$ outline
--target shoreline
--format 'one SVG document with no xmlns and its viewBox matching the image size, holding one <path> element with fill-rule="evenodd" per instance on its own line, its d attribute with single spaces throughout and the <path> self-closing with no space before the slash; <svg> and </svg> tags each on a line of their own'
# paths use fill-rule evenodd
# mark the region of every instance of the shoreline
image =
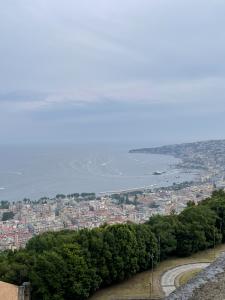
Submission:
<svg viewBox="0 0 225 300">
<path fill-rule="evenodd" d="M 179 160 L 175 163 L 169 164 L 169 169 L 165 171 L 161 168 L 160 174 L 157 174 L 157 179 L 153 178 L 156 177 L 157 168 L 151 170 L 149 174 L 145 174 L 147 179 L 138 179 L 143 176 L 136 176 L 136 182 L 143 181 L 144 184 L 139 186 L 132 184 L 129 187 L 129 181 L 123 185 L 128 187 L 122 187 L 110 189 L 90 189 L 89 192 L 94 191 L 96 195 L 100 196 L 126 193 L 138 191 L 143 191 L 153 189 L 165 189 L 169 187 L 174 183 L 180 184 L 187 181 L 194 181 L 197 185 L 199 181 L 203 183 L 202 178 L 211 176 L 209 170 L 202 168 L 201 170 L 196 163 L 196 160 L 194 155 L 185 156 L 182 151 L 177 154 L 177 150 L 185 144 L 177 144 L 179 145 L 165 146 L 153 148 L 148 148 L 133 150 L 128 150 L 127 154 L 141 154 L 148 155 L 146 154 L 156 155 L 169 156 L 174 159 Z M 60 191 L 60 186 L 59 189 L 54 188 L 46 189 L 46 192 L 41 193 L 37 192 L 26 193 L 24 194 L 28 196 L 10 197 L 6 196 L 8 194 L 14 194 L 14 192 L 10 193 L 10 187 L 3 185 L 0 188 L 0 195 L 2 200 L 6 200 L 11 202 L 16 201 L 16 202 L 20 201 L 25 197 L 27 197 L 33 200 L 37 200 L 43 197 L 54 198 L 54 195 Z M 70 192 L 65 191 L 61 193 L 74 193 L 71 188 L 67 190 Z M 112 180 L 113 186 L 119 186 Z M 87 181 L 87 187 L 90 180 L 90 177 Z M 41 190 L 37 185 L 36 190 Z M 161 179 L 160 181 L 160 177 L 165 175 L 166 176 Z M 147 185 L 144 181 L 148 181 Z M 111 179 L 107 178 L 108 182 Z M 166 147 L 166 151 L 161 149 L 165 149 Z M 97 181 L 97 186 L 99 185 Z M 195 154 L 195 150 L 193 153 Z M 108 184 L 104 184 L 107 186 Z M 79 181 L 78 184 L 79 187 Z"/>
</svg>

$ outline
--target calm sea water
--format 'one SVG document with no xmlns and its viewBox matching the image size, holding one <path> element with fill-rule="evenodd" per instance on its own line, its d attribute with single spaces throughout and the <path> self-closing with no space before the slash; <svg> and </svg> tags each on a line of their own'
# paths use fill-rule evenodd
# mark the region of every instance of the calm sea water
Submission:
<svg viewBox="0 0 225 300">
<path fill-rule="evenodd" d="M 158 186 L 167 186 L 175 182 L 180 182 L 193 179 L 194 174 L 186 174 L 181 171 L 176 169 L 175 164 L 180 161 L 170 156 L 139 154 L 129 154 L 128 152 L 131 147 L 118 145 L 87 145 L 39 146 L 0 146 L 0 200 L 9 200 L 11 201 L 20 200 L 26 197 L 33 199 L 37 199 L 44 196 L 52 197 L 59 193 L 88 192 L 95 192 L 116 191 L 141 187 Z M 166 173 L 158 176 L 152 174 L 155 171 L 163 171 Z"/>
</svg>

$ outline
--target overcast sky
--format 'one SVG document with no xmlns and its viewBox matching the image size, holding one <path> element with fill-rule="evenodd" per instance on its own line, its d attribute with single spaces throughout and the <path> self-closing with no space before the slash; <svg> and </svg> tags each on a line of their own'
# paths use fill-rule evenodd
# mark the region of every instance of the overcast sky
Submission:
<svg viewBox="0 0 225 300">
<path fill-rule="evenodd" d="M 1 3 L 0 20 L 0 143 L 59 142 L 119 141 L 147 145 L 217 138 L 225 138 L 225 0 L 63 0 L 8 0 Z"/>
</svg>

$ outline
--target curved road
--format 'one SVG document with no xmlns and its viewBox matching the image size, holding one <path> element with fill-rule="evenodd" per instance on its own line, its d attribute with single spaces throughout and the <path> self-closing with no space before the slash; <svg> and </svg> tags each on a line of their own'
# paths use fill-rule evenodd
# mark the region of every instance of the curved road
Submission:
<svg viewBox="0 0 225 300">
<path fill-rule="evenodd" d="M 187 264 L 179 266 L 176 267 L 165 272 L 161 278 L 161 286 L 166 297 L 176 289 L 175 283 L 175 279 L 180 275 L 185 272 L 196 269 L 202 269 L 207 267 L 208 265 L 209 267 L 209 263 L 190 263 L 192 264 Z"/>
</svg>

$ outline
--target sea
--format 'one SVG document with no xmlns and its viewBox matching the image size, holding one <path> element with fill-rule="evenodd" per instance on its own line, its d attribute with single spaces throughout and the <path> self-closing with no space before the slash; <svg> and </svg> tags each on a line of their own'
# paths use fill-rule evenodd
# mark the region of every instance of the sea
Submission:
<svg viewBox="0 0 225 300">
<path fill-rule="evenodd" d="M 197 174 L 189 173 L 175 167 L 181 161 L 171 156 L 146 154 L 128 153 L 131 148 L 137 148 L 137 146 L 118 144 L 113 144 L 51 145 L 0 145 L 0 200 L 17 201 L 26 198 L 36 200 L 42 197 L 48 197 L 52 198 L 57 194 L 67 194 L 79 192 L 94 192 L 98 194 L 118 192 L 126 190 L 142 188 L 151 188 L 171 185 L 177 183 L 194 180 Z M 160 175 L 154 175 L 153 172 L 164 172 Z"/>
</svg>

